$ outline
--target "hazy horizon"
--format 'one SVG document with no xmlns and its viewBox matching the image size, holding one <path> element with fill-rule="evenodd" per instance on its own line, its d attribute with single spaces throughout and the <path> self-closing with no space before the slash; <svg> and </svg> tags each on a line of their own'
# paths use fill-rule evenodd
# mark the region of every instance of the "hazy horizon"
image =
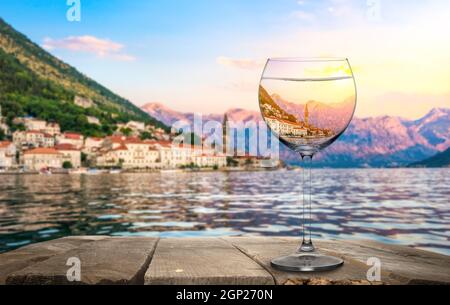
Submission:
<svg viewBox="0 0 450 305">
<path fill-rule="evenodd" d="M 231 111 L 236 110 L 252 111 L 253 112 L 260 113 L 259 109 L 255 110 L 256 109 L 250 109 L 237 106 L 228 109 L 222 112 L 213 112 L 191 111 L 187 110 L 187 111 L 175 109 L 168 106 L 163 103 L 159 102 L 149 102 L 151 103 L 146 103 L 142 105 L 137 105 L 142 108 L 148 105 L 160 104 L 170 111 L 174 111 L 178 113 L 187 114 L 193 113 L 203 115 L 222 115 Z M 450 109 L 450 107 L 444 107 L 433 107 L 426 111 L 422 115 L 417 118 L 410 118 L 404 117 L 400 115 L 393 115 L 383 114 L 371 116 L 361 116 L 355 115 L 355 118 L 360 119 L 381 118 L 386 116 L 395 117 L 402 119 L 414 121 L 414 120 L 421 119 L 432 111 L 436 109 Z"/>
</svg>

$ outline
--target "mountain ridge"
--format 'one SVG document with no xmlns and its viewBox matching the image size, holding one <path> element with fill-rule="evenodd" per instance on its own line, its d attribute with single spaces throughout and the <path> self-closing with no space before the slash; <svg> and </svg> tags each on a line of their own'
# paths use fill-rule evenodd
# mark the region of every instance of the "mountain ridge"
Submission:
<svg viewBox="0 0 450 305">
<path fill-rule="evenodd" d="M 316 166 L 327 167 L 387 167 L 406 166 L 411 163 L 426 159 L 450 147 L 450 109 L 444 108 L 437 108 L 432 110 L 422 118 L 417 120 L 410 120 L 398 117 L 383 116 L 364 118 L 354 118 L 346 132 L 332 145 L 319 154 L 315 160 Z M 150 103 L 143 106 L 142 109 L 159 118 L 169 125 L 180 119 L 192 124 L 193 113 L 186 113 L 175 111 L 161 104 Z M 235 115 L 234 108 L 226 112 L 230 120 L 242 118 L 258 121 L 263 120 L 259 112 L 239 109 L 239 116 Z M 299 164 L 299 158 L 286 147 L 281 146 L 280 153 L 283 160 L 291 164 Z M 218 114 L 203 115 L 204 121 L 211 119 L 221 122 L 224 115 Z"/>
<path fill-rule="evenodd" d="M 449 167 L 450 169 L 450 149 L 449 147 L 446 151 L 439 153 L 432 157 L 422 161 L 413 163 L 408 167 L 423 167 L 428 168 L 445 167 Z"/>
</svg>

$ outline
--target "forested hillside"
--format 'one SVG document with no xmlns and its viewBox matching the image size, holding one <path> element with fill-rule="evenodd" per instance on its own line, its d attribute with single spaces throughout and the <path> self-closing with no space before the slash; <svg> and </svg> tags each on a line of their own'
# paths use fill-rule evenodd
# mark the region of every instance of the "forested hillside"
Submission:
<svg viewBox="0 0 450 305">
<path fill-rule="evenodd" d="M 115 124 L 135 120 L 142 121 L 155 126 L 167 129 L 165 125 L 153 118 L 127 100 L 115 94 L 106 88 L 79 72 L 74 68 L 56 58 L 23 35 L 15 30 L 0 18 L 0 103 L 3 115 L 7 117 L 7 122 L 13 129 L 19 127 L 12 124 L 12 119 L 17 116 L 29 115 L 59 123 L 63 131 L 67 130 L 80 132 L 86 135 L 102 136 L 114 132 Z M 73 102 L 75 96 L 79 96 L 89 98 L 94 102 L 94 106 L 87 109 L 77 106 Z M 101 121 L 101 125 L 89 124 L 86 116 L 95 116 Z"/>
</svg>

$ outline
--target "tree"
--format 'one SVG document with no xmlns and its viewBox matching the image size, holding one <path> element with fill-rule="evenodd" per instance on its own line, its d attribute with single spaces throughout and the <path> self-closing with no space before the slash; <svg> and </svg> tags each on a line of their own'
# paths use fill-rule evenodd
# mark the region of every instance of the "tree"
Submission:
<svg viewBox="0 0 450 305">
<path fill-rule="evenodd" d="M 124 159 L 119 159 L 119 161 L 118 168 L 122 169 L 123 167 L 123 163 L 124 165 L 125 161 Z"/>
<path fill-rule="evenodd" d="M 251 158 L 247 158 L 249 159 L 246 159 L 245 164 L 247 166 L 252 166 L 253 164 L 253 160 Z"/>
<path fill-rule="evenodd" d="M 239 163 L 239 162 L 235 160 L 235 159 L 231 157 L 227 157 L 227 166 L 230 167 L 237 167 Z"/>
<path fill-rule="evenodd" d="M 154 139 L 153 135 L 149 132 L 147 131 L 145 131 L 141 133 L 140 139 L 143 140 L 149 140 Z"/>
<path fill-rule="evenodd" d="M 6 135 L 5 134 L 4 130 L 0 128 L 0 141 L 3 141 L 4 140 Z"/>
<path fill-rule="evenodd" d="M 63 168 L 66 169 L 72 169 L 73 167 L 72 163 L 69 161 L 64 161 L 63 164 Z"/>
<path fill-rule="evenodd" d="M 128 137 L 129 136 L 132 134 L 132 130 L 129 128 L 121 128 L 120 131 L 123 135 Z"/>
<path fill-rule="evenodd" d="M 88 155 L 86 153 L 82 152 L 81 153 L 81 163 L 83 167 L 90 167 L 91 163 L 90 165 L 90 160 L 88 159 Z"/>
</svg>

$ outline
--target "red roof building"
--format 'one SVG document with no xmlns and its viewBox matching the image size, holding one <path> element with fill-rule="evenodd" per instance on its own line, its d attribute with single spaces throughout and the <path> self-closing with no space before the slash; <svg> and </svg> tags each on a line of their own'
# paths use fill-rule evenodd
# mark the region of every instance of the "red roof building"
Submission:
<svg viewBox="0 0 450 305">
<path fill-rule="evenodd" d="M 52 148 L 37 148 L 29 150 L 28 150 L 24 152 L 24 155 L 60 155 L 60 154 L 56 149 Z"/>
</svg>

